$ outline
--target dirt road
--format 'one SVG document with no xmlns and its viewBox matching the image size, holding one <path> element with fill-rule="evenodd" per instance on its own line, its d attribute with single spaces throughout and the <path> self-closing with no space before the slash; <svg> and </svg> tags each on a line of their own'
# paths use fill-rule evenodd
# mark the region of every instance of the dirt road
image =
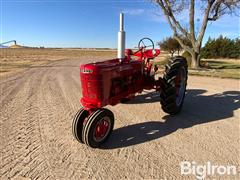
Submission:
<svg viewBox="0 0 240 180">
<path fill-rule="evenodd" d="M 180 176 L 180 162 L 185 160 L 204 165 L 209 161 L 213 164 L 224 165 L 234 165 L 240 167 L 240 125 L 239 80 L 219 79 L 189 76 L 188 89 L 182 113 L 176 116 L 167 116 L 160 108 L 158 93 L 146 92 L 127 104 L 120 104 L 113 107 L 107 107 L 115 113 L 115 124 L 114 131 L 107 143 L 100 149 L 92 149 L 75 141 L 71 133 L 72 118 L 80 107 L 79 100 L 81 96 L 78 65 L 87 61 L 81 60 L 72 60 L 58 61 L 45 66 L 34 67 L 24 72 L 8 78 L 0 79 L 1 93 L 1 119 L 0 123 L 1 141 L 1 152 L 0 175 L 1 179 L 15 178 L 32 179 L 115 179 L 125 178 L 132 179 L 178 179 L 195 178 L 195 176 Z M 230 176 L 238 180 L 239 176 Z M 211 178 L 216 176 L 208 176 Z"/>
</svg>

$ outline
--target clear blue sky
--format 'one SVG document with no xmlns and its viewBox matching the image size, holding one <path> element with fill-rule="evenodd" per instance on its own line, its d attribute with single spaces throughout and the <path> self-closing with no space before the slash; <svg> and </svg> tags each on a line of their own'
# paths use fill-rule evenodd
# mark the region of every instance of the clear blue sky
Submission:
<svg viewBox="0 0 240 180">
<path fill-rule="evenodd" d="M 155 15 L 160 11 L 152 4 L 143 0 L 56 0 L 1 0 L 1 41 L 16 40 L 20 44 L 28 46 L 63 47 L 106 47 L 113 48 L 117 47 L 117 34 L 119 23 L 119 13 L 123 11 L 126 12 L 125 17 L 125 28 L 127 35 L 127 47 L 134 47 L 140 38 L 145 37 L 150 37 L 156 42 L 172 34 L 170 29 L 163 16 Z M 204 42 L 207 40 L 208 36 L 216 37 L 222 34 L 233 39 L 239 36 L 240 27 L 239 17 L 235 17 L 225 16 L 218 21 L 210 24 L 205 35 Z M 187 21 L 182 14 L 181 21 L 187 23 Z"/>
</svg>

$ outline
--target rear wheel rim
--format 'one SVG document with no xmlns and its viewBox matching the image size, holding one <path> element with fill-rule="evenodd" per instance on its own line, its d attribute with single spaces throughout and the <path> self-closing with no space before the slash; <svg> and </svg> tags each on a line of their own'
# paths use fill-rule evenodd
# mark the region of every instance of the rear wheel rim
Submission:
<svg viewBox="0 0 240 180">
<path fill-rule="evenodd" d="M 95 128 L 93 132 L 94 132 L 93 137 L 96 142 L 100 142 L 104 140 L 106 138 L 110 131 L 110 126 L 111 128 L 110 124 L 111 122 L 109 117 L 106 116 L 104 117 L 100 120 L 97 123 Z"/>
<path fill-rule="evenodd" d="M 186 71 L 184 67 L 181 67 L 177 76 L 175 80 L 176 90 L 176 102 L 177 106 L 180 106 L 184 97 L 186 85 Z"/>
</svg>

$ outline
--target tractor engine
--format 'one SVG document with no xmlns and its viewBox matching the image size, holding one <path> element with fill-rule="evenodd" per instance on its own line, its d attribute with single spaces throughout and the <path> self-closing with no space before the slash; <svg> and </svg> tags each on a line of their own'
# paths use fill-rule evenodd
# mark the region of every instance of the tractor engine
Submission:
<svg viewBox="0 0 240 180">
<path fill-rule="evenodd" d="M 113 59 L 115 60 L 110 60 L 102 62 L 99 62 L 91 64 L 81 65 L 80 68 L 80 75 L 82 87 L 82 93 L 83 97 L 81 99 L 81 103 L 88 109 L 99 108 L 108 104 L 114 105 L 120 102 L 119 97 L 123 97 L 136 92 L 142 91 L 143 87 L 142 85 L 144 81 L 143 72 L 143 62 L 137 61 L 130 63 L 119 63 L 119 59 Z"/>
</svg>

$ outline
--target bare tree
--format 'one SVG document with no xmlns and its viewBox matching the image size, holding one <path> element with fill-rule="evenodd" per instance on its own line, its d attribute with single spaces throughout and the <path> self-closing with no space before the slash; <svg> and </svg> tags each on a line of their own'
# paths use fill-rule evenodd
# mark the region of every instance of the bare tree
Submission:
<svg viewBox="0 0 240 180">
<path fill-rule="evenodd" d="M 240 0 L 203 0 L 195 2 L 195 0 L 154 0 L 155 3 L 160 6 L 173 32 L 173 37 L 178 41 L 182 48 L 190 53 L 192 57 L 192 68 L 198 68 L 200 63 L 200 52 L 203 38 L 209 21 L 215 21 L 225 14 L 236 14 L 240 8 Z M 203 11 L 202 23 L 199 28 L 199 32 L 196 32 L 195 21 L 195 13 L 196 7 Z M 178 21 L 177 16 L 188 9 L 189 13 L 189 22 L 186 28 Z M 191 42 L 191 46 L 185 44 L 181 37 L 183 37 Z"/>
</svg>

